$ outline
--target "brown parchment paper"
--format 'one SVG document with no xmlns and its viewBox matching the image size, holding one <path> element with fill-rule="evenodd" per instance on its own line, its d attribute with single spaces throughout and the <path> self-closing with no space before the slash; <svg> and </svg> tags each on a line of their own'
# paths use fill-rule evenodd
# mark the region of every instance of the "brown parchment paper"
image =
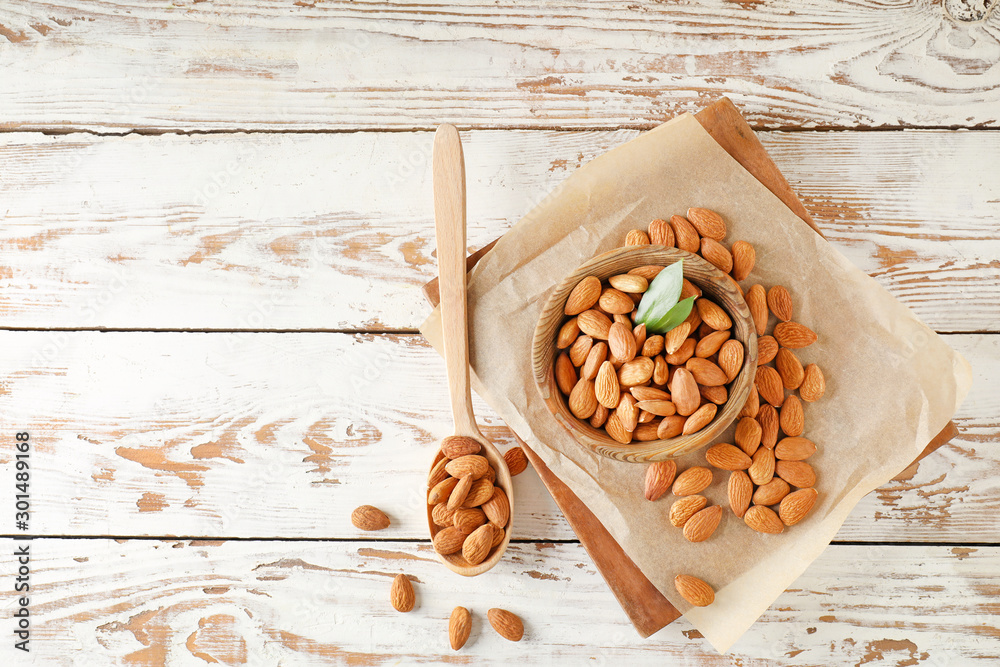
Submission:
<svg viewBox="0 0 1000 667">
<path fill-rule="evenodd" d="M 721 653 L 726 651 L 827 546 L 859 499 L 905 468 L 947 423 L 971 387 L 970 365 L 905 307 L 826 242 L 729 156 L 692 116 L 683 115 L 585 164 L 511 229 L 475 267 L 469 281 L 470 341 L 474 388 L 504 420 L 589 507 L 649 579 Z M 690 205 L 717 210 L 728 223 L 727 245 L 742 238 L 756 247 L 757 265 L 744 286 L 782 284 L 792 292 L 795 319 L 817 331 L 819 342 L 797 352 L 803 363 L 819 363 L 827 380 L 827 393 L 818 403 L 804 403 L 807 436 L 819 449 L 810 460 L 818 475 L 819 501 L 807 519 L 778 536 L 757 534 L 729 511 L 726 496 L 727 471 L 715 471 L 715 482 L 706 493 L 711 503 L 726 507 L 720 527 L 709 541 L 692 545 L 667 521 L 671 495 L 652 503 L 642 498 L 644 466 L 615 461 L 590 453 L 555 421 L 540 398 L 529 369 L 531 342 L 539 311 L 552 287 L 584 261 L 621 244 L 628 229 L 645 228 L 651 220 L 685 212 Z M 715 604 L 694 609 L 677 594 L 672 582 L 679 572 L 701 577 L 717 588 Z M 420 330 L 440 350 L 440 313 L 436 309 Z M 679 469 L 705 464 L 703 450 L 677 460 Z M 719 441 L 732 441 L 732 427 Z"/>
</svg>

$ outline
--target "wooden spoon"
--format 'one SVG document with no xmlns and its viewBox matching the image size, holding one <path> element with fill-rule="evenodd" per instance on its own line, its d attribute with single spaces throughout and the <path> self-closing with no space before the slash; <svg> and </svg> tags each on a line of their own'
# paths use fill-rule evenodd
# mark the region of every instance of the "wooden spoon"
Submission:
<svg viewBox="0 0 1000 667">
<path fill-rule="evenodd" d="M 510 503 L 513 517 L 513 498 L 511 476 L 503 456 L 480 432 L 476 424 L 471 401 L 467 315 L 466 267 L 466 216 L 464 159 L 458 130 L 450 125 L 441 125 L 436 132 L 433 151 L 433 170 L 434 200 L 444 352 L 456 435 L 473 438 L 481 444 L 480 455 L 485 456 L 496 473 L 495 485 L 504 490 Z M 474 576 L 490 570 L 500 559 L 510 540 L 512 520 L 508 520 L 503 541 L 491 550 L 486 559 L 473 566 L 460 553 L 437 556 L 451 570 L 465 576 Z M 428 522 L 432 538 L 442 529 L 434 523 L 431 513 L 432 506 L 428 505 Z M 444 456 L 439 448 L 431 468 Z"/>
</svg>

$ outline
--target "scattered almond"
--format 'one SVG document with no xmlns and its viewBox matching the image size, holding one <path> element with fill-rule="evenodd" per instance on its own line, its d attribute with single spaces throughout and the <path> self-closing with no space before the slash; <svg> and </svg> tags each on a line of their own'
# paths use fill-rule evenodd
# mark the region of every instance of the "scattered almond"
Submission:
<svg viewBox="0 0 1000 667">
<path fill-rule="evenodd" d="M 698 495 L 683 496 L 672 504 L 669 514 L 669 519 L 672 525 L 681 529 L 692 516 L 706 507 L 708 501 L 704 496 Z"/>
<path fill-rule="evenodd" d="M 767 293 L 767 303 L 770 310 L 777 318 L 783 322 L 789 321 L 792 317 L 792 301 L 789 293 L 787 289 L 779 284 L 771 288 Z"/>
<path fill-rule="evenodd" d="M 700 241 L 699 234 L 691 223 L 685 218 L 681 216 L 675 215 L 670 218 L 670 224 L 675 236 L 676 247 L 691 253 L 698 253 L 700 248 Z"/>
<path fill-rule="evenodd" d="M 811 329 L 797 322 L 789 321 L 787 322 L 779 322 L 775 327 L 773 333 L 774 337 L 781 346 L 792 349 L 796 349 L 809 346 L 817 340 L 817 336 Z"/>
<path fill-rule="evenodd" d="M 760 505 L 770 506 L 779 503 L 790 491 L 790 487 L 785 481 L 778 477 L 774 477 L 771 481 L 758 487 L 753 495 L 753 504 Z"/>
<path fill-rule="evenodd" d="M 520 474 L 527 468 L 528 462 L 526 454 L 520 446 L 516 446 L 506 451 L 504 457 L 510 473 L 512 477 Z"/>
<path fill-rule="evenodd" d="M 774 407 L 768 404 L 762 404 L 756 418 L 761 430 L 761 444 L 765 447 L 770 448 L 774 448 L 777 441 L 777 437 L 779 430 L 779 417 L 777 412 Z"/>
<path fill-rule="evenodd" d="M 766 484 L 773 478 L 775 467 L 775 455 L 773 450 L 765 447 L 762 447 L 757 449 L 752 458 L 752 462 L 747 471 L 750 478 L 753 483 L 758 486 Z"/>
<path fill-rule="evenodd" d="M 635 245 L 650 245 L 650 238 L 643 230 L 630 230 L 626 236 L 625 243 L 626 246 Z"/>
<path fill-rule="evenodd" d="M 775 473 L 793 487 L 806 488 L 814 486 L 816 481 L 816 476 L 812 467 L 804 461 L 800 461 L 778 460 L 775 466 Z"/>
<path fill-rule="evenodd" d="M 686 539 L 691 542 L 701 542 L 707 540 L 714 532 L 718 526 L 722 516 L 722 507 L 717 505 L 704 508 L 696 513 L 683 525 L 683 534 Z"/>
<path fill-rule="evenodd" d="M 781 406 L 784 401 L 784 392 L 782 383 L 780 377 L 775 369 L 768 366 L 758 366 L 755 378 L 755 385 L 762 400 L 775 407 Z"/>
<path fill-rule="evenodd" d="M 411 583 L 405 574 L 399 574 L 394 579 L 391 586 L 390 599 L 392 605 L 398 612 L 409 612 L 414 608 L 415 600 L 415 595 Z"/>
<path fill-rule="evenodd" d="M 769 363 L 776 357 L 779 347 L 777 342 L 771 335 L 759 336 L 757 341 L 758 349 L 758 365 L 763 365 Z"/>
<path fill-rule="evenodd" d="M 786 437 L 776 444 L 775 451 L 775 455 L 779 460 L 790 461 L 801 461 L 806 459 L 813 455 L 816 451 L 816 445 L 811 441 L 803 437 Z"/>
<path fill-rule="evenodd" d="M 705 453 L 706 460 L 711 465 L 717 468 L 730 471 L 744 470 L 750 467 L 751 463 L 751 458 L 739 448 L 727 443 L 720 443 L 708 448 Z"/>
<path fill-rule="evenodd" d="M 470 636 L 471 628 L 471 614 L 465 607 L 457 606 L 453 610 L 449 620 L 449 625 L 448 632 L 450 645 L 453 650 L 460 650 L 465 644 Z"/>
<path fill-rule="evenodd" d="M 791 526 L 797 524 L 805 517 L 815 504 L 818 497 L 818 492 L 813 488 L 804 488 L 789 494 L 781 500 L 778 513 L 780 520 L 787 526 Z"/>
<path fill-rule="evenodd" d="M 670 488 L 674 481 L 676 473 L 676 463 L 672 460 L 663 461 L 650 463 L 647 467 L 645 478 L 645 484 L 644 495 L 647 500 L 654 501 L 660 498 Z"/>
<path fill-rule="evenodd" d="M 708 209 L 695 207 L 692 207 L 687 210 L 687 218 L 700 235 L 718 241 L 724 240 L 726 234 L 726 226 L 721 216 L 717 213 Z"/>
<path fill-rule="evenodd" d="M 713 588 L 702 580 L 690 575 L 680 574 L 676 576 L 674 581 L 676 589 L 683 599 L 694 606 L 699 607 L 704 607 L 713 603 L 715 597 Z"/>
<path fill-rule="evenodd" d="M 756 332 L 758 336 L 763 336 L 766 330 L 768 318 L 768 308 L 766 302 L 766 294 L 763 287 L 758 284 L 753 286 L 745 293 L 745 298 L 755 324 Z"/>
<path fill-rule="evenodd" d="M 741 470 L 736 470 L 731 473 L 728 483 L 728 496 L 731 509 L 737 517 L 743 517 L 750 504 L 751 496 L 753 492 L 753 485 L 749 477 L 745 471 Z"/>
<path fill-rule="evenodd" d="M 746 401 L 738 416 L 741 417 L 756 417 L 760 407 L 759 398 L 759 394 L 755 386 L 751 385 L 750 391 Z"/>
<path fill-rule="evenodd" d="M 732 278 L 737 281 L 742 281 L 748 277 L 754 267 L 756 258 L 753 246 L 745 241 L 739 240 L 732 244 L 731 251 L 733 261 Z"/>
<path fill-rule="evenodd" d="M 783 532 L 784 525 L 776 513 L 768 507 L 760 505 L 754 505 L 748 509 L 744 516 L 744 520 L 747 525 L 754 530 L 762 533 L 777 534 Z"/>
<path fill-rule="evenodd" d="M 799 388 L 804 378 L 804 370 L 801 363 L 792 351 L 786 348 L 781 348 L 776 352 L 775 365 L 778 373 L 785 389 L 793 390 Z"/>
<path fill-rule="evenodd" d="M 779 419 L 779 424 L 783 433 L 787 436 L 800 436 L 804 430 L 804 414 L 801 402 L 798 397 L 794 395 L 790 395 L 786 399 L 780 410 Z"/>
<path fill-rule="evenodd" d="M 697 494 L 705 489 L 711 484 L 713 477 L 712 471 L 708 468 L 704 467 L 692 467 L 679 474 L 674 482 L 672 489 L 673 494 L 679 496 L 684 496 Z"/>
<path fill-rule="evenodd" d="M 510 641 L 517 642 L 523 637 L 523 624 L 520 618 L 516 615 L 506 610 L 497 608 L 488 610 L 487 615 L 489 621 L 494 630 L 504 638 Z"/>
<path fill-rule="evenodd" d="M 700 253 L 705 260 L 712 264 L 725 273 L 730 273 L 733 268 L 733 258 L 730 252 L 723 245 L 711 238 L 702 238 L 700 244 Z"/>
<path fill-rule="evenodd" d="M 390 521 L 387 515 L 379 509 L 370 505 L 363 505 L 358 507 L 352 512 L 351 519 L 353 525 L 360 530 L 371 531 L 381 530 L 386 528 L 390 525 Z"/>
<path fill-rule="evenodd" d="M 804 368 L 804 376 L 803 381 L 799 388 L 800 396 L 802 400 L 809 402 L 815 401 L 822 397 L 825 392 L 825 379 L 819 367 L 815 364 L 810 364 Z"/>
<path fill-rule="evenodd" d="M 738 423 L 734 435 L 734 439 L 737 445 L 748 457 L 752 456 L 757 450 L 761 442 L 762 429 L 755 419 L 747 417 L 742 417 Z"/>
<path fill-rule="evenodd" d="M 651 244 L 672 247 L 676 244 L 673 231 L 668 222 L 662 219 L 655 219 L 650 224 L 648 228 L 648 234 Z"/>
</svg>

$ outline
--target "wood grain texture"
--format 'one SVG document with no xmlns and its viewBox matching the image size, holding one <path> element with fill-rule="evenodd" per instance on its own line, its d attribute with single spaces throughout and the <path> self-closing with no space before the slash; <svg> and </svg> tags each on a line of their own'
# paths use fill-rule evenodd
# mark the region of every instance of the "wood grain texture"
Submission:
<svg viewBox="0 0 1000 667">
<path fill-rule="evenodd" d="M 6 664 L 94 666 L 112 664 L 147 666 L 206 663 L 295 665 L 478 664 L 596 664 L 747 665 L 993 665 L 1000 648 L 996 627 L 999 548 L 831 546 L 725 656 L 719 656 L 683 618 L 646 640 L 638 640 L 579 544 L 512 544 L 507 558 L 485 577 L 469 580 L 451 573 L 435 561 L 428 545 L 394 542 L 296 544 L 292 554 L 288 543 L 78 540 L 45 539 L 33 542 L 33 652 L 25 662 L 8 641 L 0 644 L 0 659 Z M 517 645 L 500 638 L 484 619 L 490 607 L 504 607 L 523 617 L 526 637 Z M 456 654 L 447 646 L 447 617 L 459 603 L 473 611 L 471 640 Z M 391 579 L 401 572 L 412 578 L 417 606 L 407 615 L 393 611 L 388 601 Z M 937 614 L 926 613 L 931 598 Z"/>
<path fill-rule="evenodd" d="M 995 13 L 975 24 L 967 20 L 986 13 L 961 11 L 961 3 L 950 1 L 951 15 L 933 0 L 774 2 L 707 0 L 679 3 L 655 2 L 522 5 L 471 0 L 433 7 L 392 3 L 308 2 L 180 2 L 160 5 L 126 0 L 87 2 L 10 0 L 0 12 L 0 37 L 7 95 L 0 98 L 0 119 L 10 129 L 168 130 L 430 128 L 442 122 L 479 127 L 650 127 L 682 111 L 693 111 L 723 94 L 732 98 L 755 127 L 830 127 L 997 126 L 996 106 L 1000 101 L 1000 21 Z"/>
<path fill-rule="evenodd" d="M 419 336 L 288 333 L 0 332 L 0 410 L 8 430 L 29 429 L 35 442 L 31 533 L 51 535 L 145 535 L 391 539 L 425 539 L 426 523 L 423 489 L 436 440 L 452 432 L 443 361 Z M 1000 339 L 993 335 L 948 335 L 945 340 L 970 360 L 976 374 L 973 390 L 956 417 L 962 434 L 901 479 L 887 484 L 862 501 L 838 535 L 839 541 L 994 542 L 1000 529 L 996 508 L 1000 463 L 994 444 L 1000 439 Z M 514 540 L 575 539 L 536 475 L 530 470 L 515 478 Z M 350 511 L 362 504 L 375 504 L 388 513 L 393 525 L 378 534 L 361 534 L 350 525 Z M 474 407 L 484 434 L 503 449 L 514 444 L 512 434 L 478 397 Z M 12 439 L 0 440 L 0 467 L 11 463 Z M 0 485 L 0 506 L 12 504 L 13 485 Z"/>
<path fill-rule="evenodd" d="M 0 312 L 5 327 L 37 327 L 414 330 L 427 313 L 419 288 L 435 275 L 430 167 L 431 132 L 349 134 L 125 137 L 58 136 L 18 133 L 0 135 L 4 224 L 0 232 Z M 762 133 L 762 141 L 831 242 L 938 331 L 997 331 L 1000 320 L 1000 183 L 990 175 L 1000 172 L 1000 134 L 923 131 L 880 133 Z M 464 133 L 468 188 L 469 247 L 475 249 L 497 238 L 578 166 L 631 138 L 637 132 L 484 132 Z"/>
</svg>

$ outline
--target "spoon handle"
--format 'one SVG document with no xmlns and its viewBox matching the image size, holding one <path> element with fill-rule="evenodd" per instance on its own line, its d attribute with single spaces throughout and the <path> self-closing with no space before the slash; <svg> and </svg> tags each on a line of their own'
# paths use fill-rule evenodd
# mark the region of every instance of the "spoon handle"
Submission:
<svg viewBox="0 0 1000 667">
<path fill-rule="evenodd" d="M 453 125 L 440 125 L 435 135 L 433 151 L 433 183 L 443 340 L 451 402 L 456 434 L 480 437 L 472 409 L 470 385 L 467 315 L 466 260 L 466 207 L 464 159 L 459 133 Z"/>
</svg>

